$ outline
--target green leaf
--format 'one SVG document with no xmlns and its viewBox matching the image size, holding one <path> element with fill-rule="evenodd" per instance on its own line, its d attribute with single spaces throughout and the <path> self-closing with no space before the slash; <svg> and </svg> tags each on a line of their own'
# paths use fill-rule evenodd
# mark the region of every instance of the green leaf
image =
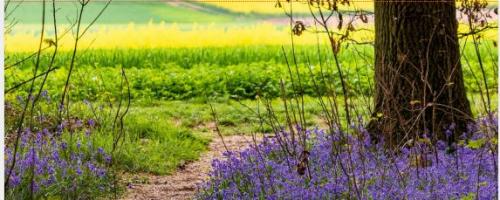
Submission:
<svg viewBox="0 0 500 200">
<path fill-rule="evenodd" d="M 481 148 L 486 142 L 486 139 L 484 138 L 480 138 L 482 139 L 474 140 L 469 141 L 468 145 L 466 145 L 470 148 L 475 149 Z"/>
</svg>

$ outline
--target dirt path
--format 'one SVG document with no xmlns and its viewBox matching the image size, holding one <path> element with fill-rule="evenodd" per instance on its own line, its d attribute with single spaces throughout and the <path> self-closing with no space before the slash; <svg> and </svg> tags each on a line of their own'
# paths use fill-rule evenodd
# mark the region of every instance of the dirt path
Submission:
<svg viewBox="0 0 500 200">
<path fill-rule="evenodd" d="M 126 200 L 147 200 L 174 199 L 191 199 L 196 191 L 196 185 L 206 179 L 211 167 L 211 161 L 215 158 L 221 158 L 222 154 L 225 150 L 224 146 L 220 138 L 216 136 L 209 145 L 209 150 L 201 155 L 200 160 L 187 164 L 172 175 L 162 176 L 149 175 L 145 174 L 132 175 L 132 177 L 146 177 L 146 183 L 133 183 L 126 193 L 123 199 Z M 250 145 L 253 142 L 251 136 L 225 136 L 224 140 L 229 150 L 242 150 Z"/>
</svg>

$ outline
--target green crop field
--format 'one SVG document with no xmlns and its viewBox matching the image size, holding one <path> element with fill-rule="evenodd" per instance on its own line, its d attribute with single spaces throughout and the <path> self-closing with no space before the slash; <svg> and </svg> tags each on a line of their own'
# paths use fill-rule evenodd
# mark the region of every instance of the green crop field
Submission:
<svg viewBox="0 0 500 200">
<path fill-rule="evenodd" d="M 279 46 L 250 46 L 248 47 L 214 48 L 155 49 L 135 50 L 101 50 L 84 52 L 79 56 L 78 63 L 79 67 L 75 70 L 74 88 L 72 98 L 76 100 L 102 100 L 119 94 L 119 82 L 111 81 L 119 77 L 122 66 L 130 80 L 131 94 L 134 101 L 160 100 L 186 100 L 196 98 L 205 99 L 209 97 L 228 98 L 253 99 L 258 95 L 273 98 L 280 97 L 279 79 L 288 79 L 289 75 L 288 68 Z M 371 60 L 373 56 L 372 46 L 346 48 L 339 56 L 340 62 L 345 68 L 344 73 L 351 78 L 347 82 L 352 91 L 352 95 L 369 95 L 372 88 L 373 64 Z M 303 81 L 305 94 L 312 96 L 317 96 L 313 80 L 318 80 L 322 71 L 334 85 L 340 84 L 337 71 L 333 66 L 332 60 L 328 60 L 329 50 L 325 47 L 320 52 L 327 61 L 320 66 L 317 58 L 315 46 L 304 46 L 297 49 L 300 56 L 298 66 L 300 76 Z M 472 74 L 481 74 L 472 45 L 468 42 L 463 55 L 463 59 L 466 87 L 472 92 L 479 92 L 479 88 Z M 497 85 L 496 71 L 496 64 L 497 56 L 492 52 L 495 48 L 492 42 L 485 41 L 481 46 L 480 53 L 485 55 L 484 63 L 486 75 L 493 78 L 488 79 L 488 85 Z M 50 83 L 46 88 L 51 94 L 57 95 L 63 86 L 70 54 L 64 52 L 56 65 L 61 66 L 49 79 Z M 25 63 L 7 71 L 6 86 L 7 90 L 24 81 L 32 74 L 32 67 L 29 61 Z M 7 54 L 8 59 L 13 62 L 29 55 L 25 53 Z M 365 59 L 349 59 L 357 54 L 362 54 Z M 48 62 L 49 56 L 43 58 L 42 63 Z M 287 89 L 291 92 L 291 85 L 287 81 Z M 341 88 L 336 88 L 336 92 L 341 93 Z M 326 88 L 322 88 L 319 92 L 324 93 Z"/>
<path fill-rule="evenodd" d="M 190 23 L 195 22 L 200 23 L 229 22 L 234 20 L 239 15 L 211 6 L 201 5 L 194 3 L 189 7 L 166 2 L 147 2 L 113 1 L 99 19 L 99 23 L 104 24 L 119 24 L 138 23 L 161 22 Z M 8 18 L 16 21 L 20 24 L 36 24 L 40 23 L 40 18 L 42 10 L 40 2 L 33 2 L 21 3 L 17 8 L 17 2 L 12 2 L 10 5 L 12 13 Z M 80 5 L 75 2 L 66 1 L 56 5 L 58 9 L 56 13 L 59 24 L 69 24 L 73 23 L 77 16 L 75 14 Z M 83 19 L 83 23 L 90 23 L 106 4 L 102 2 L 97 2 L 85 8 L 86 15 Z M 47 12 L 52 13 L 51 3 L 47 3 Z"/>
</svg>

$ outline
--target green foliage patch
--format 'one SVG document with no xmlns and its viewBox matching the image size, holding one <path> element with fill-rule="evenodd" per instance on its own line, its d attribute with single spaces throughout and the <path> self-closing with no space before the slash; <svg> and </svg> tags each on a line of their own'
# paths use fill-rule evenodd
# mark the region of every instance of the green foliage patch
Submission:
<svg viewBox="0 0 500 200">
<path fill-rule="evenodd" d="M 341 93 L 340 82 L 337 69 L 327 47 L 322 45 L 319 49 L 314 46 L 300 46 L 297 51 L 297 65 L 293 62 L 289 49 L 285 50 L 289 60 L 290 68 L 286 63 L 280 46 L 243 46 L 227 48 L 193 48 L 89 51 L 81 52 L 77 59 L 76 70 L 72 80 L 72 99 L 77 100 L 106 100 L 120 96 L 120 68 L 124 66 L 130 85 L 133 100 L 184 100 L 196 98 L 221 97 L 229 97 L 243 99 L 253 99 L 258 96 L 279 97 L 281 92 L 280 80 L 284 80 L 286 93 L 302 88 L 304 94 L 311 96 L 323 95 L 333 92 Z M 373 51 L 371 46 L 354 47 L 345 46 L 341 52 L 339 59 L 351 95 L 361 95 L 370 96 L 373 88 Z M 479 66 L 472 44 L 466 44 L 462 56 L 462 65 L 466 87 L 471 92 L 485 91 L 482 72 Z M 496 69 L 497 61 L 496 49 L 490 41 L 485 41 L 479 46 L 488 87 L 494 93 L 494 87 L 497 83 Z M 50 94 L 59 94 L 64 84 L 70 57 L 70 53 L 62 53 L 59 61 L 55 64 L 59 69 L 50 74 L 46 87 Z M 32 76 L 33 61 L 29 60 L 6 71 L 6 89 L 10 88 Z M 13 63 L 28 54 L 8 54 L 8 63 Z M 298 71 L 300 76 L 293 75 L 294 83 L 290 82 L 289 70 L 294 74 Z M 42 66 L 46 66 L 50 55 L 43 56 Z M 27 91 L 26 87 L 22 87 L 19 91 Z M 327 85 L 332 86 L 328 90 Z"/>
</svg>

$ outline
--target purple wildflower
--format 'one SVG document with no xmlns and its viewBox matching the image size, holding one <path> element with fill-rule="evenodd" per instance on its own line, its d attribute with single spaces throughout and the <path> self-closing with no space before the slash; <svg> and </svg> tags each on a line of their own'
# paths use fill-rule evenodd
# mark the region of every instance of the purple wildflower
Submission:
<svg viewBox="0 0 500 200">
<path fill-rule="evenodd" d="M 91 127 L 95 127 L 95 121 L 93 119 L 89 119 L 88 121 L 88 125 Z"/>
<path fill-rule="evenodd" d="M 369 144 L 369 134 L 360 126 L 351 126 L 356 129 L 355 133 L 363 134 L 363 141 L 357 141 L 356 137 L 337 131 L 330 133 L 318 130 L 310 130 L 309 142 L 308 173 L 302 174 L 298 173 L 297 166 L 301 161 L 295 157 L 286 153 L 283 149 L 285 145 L 291 151 L 302 152 L 303 148 L 298 145 L 293 145 L 287 133 L 283 132 L 277 133 L 275 138 L 267 138 L 256 148 L 250 148 L 240 152 L 225 152 L 223 160 L 214 160 L 212 164 L 213 168 L 208 181 L 200 185 L 200 192 L 196 198 L 201 199 L 256 199 L 263 197 L 270 199 L 344 199 L 352 198 L 359 199 L 461 199 L 479 191 L 479 199 L 497 199 L 496 156 L 488 155 L 490 151 L 485 147 L 477 148 L 471 148 L 464 144 L 453 144 L 456 153 L 451 154 L 446 152 L 446 144 L 440 140 L 436 145 L 437 152 L 433 152 L 428 143 L 402 148 L 398 154 L 385 151 L 382 140 L 372 148 L 363 148 Z M 479 138 L 484 138 L 489 133 L 485 131 L 470 133 Z M 336 138 L 342 138 L 342 134 L 346 135 L 346 145 L 338 145 Z M 453 125 L 446 128 L 451 131 L 455 129 Z M 354 188 L 352 181 L 357 183 L 358 188 Z M 456 155 L 460 155 L 458 163 Z M 422 133 L 424 138 L 429 136 Z"/>
</svg>

